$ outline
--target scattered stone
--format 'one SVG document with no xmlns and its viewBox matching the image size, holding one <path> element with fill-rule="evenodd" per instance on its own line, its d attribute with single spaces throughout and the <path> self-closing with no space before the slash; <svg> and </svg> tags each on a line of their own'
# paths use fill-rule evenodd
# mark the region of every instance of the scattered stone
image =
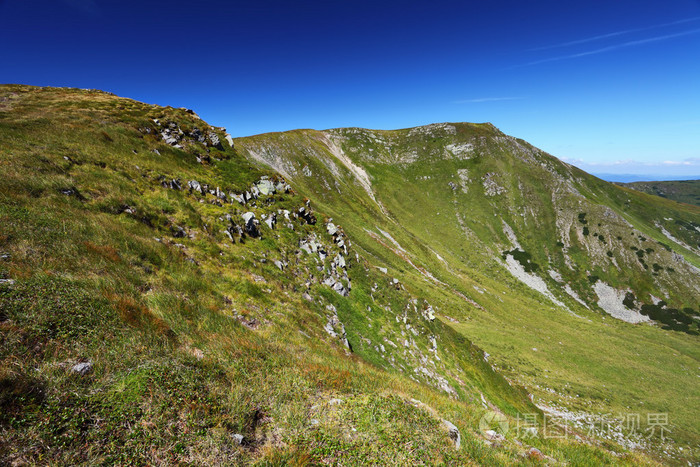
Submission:
<svg viewBox="0 0 700 467">
<path fill-rule="evenodd" d="M 211 142 L 212 146 L 215 147 L 220 150 L 223 150 L 223 147 L 218 136 L 213 132 L 208 132 L 208 137 Z"/>
<path fill-rule="evenodd" d="M 337 232 L 338 234 L 338 228 L 331 222 L 330 221 L 327 225 L 327 230 L 330 236 L 336 235 Z"/>
<path fill-rule="evenodd" d="M 81 201 L 85 200 L 85 199 L 75 187 L 69 187 L 71 188 L 67 188 L 61 189 L 59 190 L 61 194 L 68 196 L 73 196 L 77 198 L 77 199 Z"/>
<path fill-rule="evenodd" d="M 275 193 L 276 191 L 275 184 L 274 186 L 273 182 L 267 179 L 264 179 L 257 183 L 257 188 L 262 195 L 270 195 Z"/>
<path fill-rule="evenodd" d="M 235 443 L 239 445 L 240 446 L 242 446 L 245 440 L 245 437 L 241 434 L 236 433 L 236 434 L 231 435 L 231 436 Z"/>
<path fill-rule="evenodd" d="M 253 212 L 247 212 L 242 215 L 244 222 L 244 232 L 248 235 L 254 238 L 260 237 L 260 233 L 257 227 L 258 222 Z"/>
<path fill-rule="evenodd" d="M 302 298 L 310 302 L 312 302 L 314 301 L 312 297 L 307 293 L 303 293 L 302 296 Z"/>
<path fill-rule="evenodd" d="M 198 181 L 194 180 L 188 181 L 188 185 L 190 192 L 195 191 L 200 192 L 198 193 L 203 194 L 203 190 L 201 185 Z"/>
<path fill-rule="evenodd" d="M 92 372 L 93 368 L 93 364 L 90 361 L 86 362 L 79 363 L 73 366 L 71 370 L 72 372 L 77 373 L 81 376 L 85 376 Z"/>
<path fill-rule="evenodd" d="M 303 206 L 299 208 L 298 213 L 298 217 L 302 218 L 304 220 L 310 225 L 315 225 L 316 223 L 316 219 L 312 212 L 311 212 L 310 208 L 308 209 Z"/>
<path fill-rule="evenodd" d="M 11 279 L 0 279 L 0 285 L 13 285 L 15 282 L 15 280 Z"/>
<path fill-rule="evenodd" d="M 500 434 L 493 430 L 486 430 L 485 429 L 484 434 L 487 439 L 491 441 L 496 441 L 500 442 L 505 440 L 504 436 Z"/>
<path fill-rule="evenodd" d="M 175 225 L 171 227 L 171 230 L 173 237 L 178 238 L 183 238 L 187 236 L 185 229 L 180 226 Z"/>
<path fill-rule="evenodd" d="M 266 218 L 264 222 L 267 224 L 270 229 L 274 229 L 274 228 L 276 224 L 276 214 L 272 213 Z"/>
<path fill-rule="evenodd" d="M 442 422 L 444 426 L 448 429 L 449 435 L 454 443 L 456 449 L 459 449 L 461 445 L 461 435 L 459 429 L 455 425 L 448 421 L 443 419 Z"/>
<path fill-rule="evenodd" d="M 532 447 L 527 451 L 527 456 L 529 459 L 538 460 L 544 460 L 545 458 L 541 451 L 536 448 Z"/>
</svg>

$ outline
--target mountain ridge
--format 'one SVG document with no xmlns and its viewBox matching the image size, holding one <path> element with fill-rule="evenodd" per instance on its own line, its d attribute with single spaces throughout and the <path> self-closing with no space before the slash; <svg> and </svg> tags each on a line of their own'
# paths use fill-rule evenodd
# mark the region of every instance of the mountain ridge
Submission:
<svg viewBox="0 0 700 467">
<path fill-rule="evenodd" d="M 0 273 L 0 368 L 5 460 L 49 458 L 62 462 L 120 461 L 362 463 L 424 462 L 425 457 L 449 463 L 505 464 L 542 455 L 575 463 L 654 464 L 654 459 L 618 446 L 641 447 L 667 461 L 695 456 L 661 440 L 600 432 L 587 437 L 585 425 L 570 425 L 585 442 L 526 437 L 515 427 L 521 414 L 591 414 L 643 402 L 653 410 L 670 409 L 678 446 L 692 446 L 698 438 L 691 412 L 684 416 L 661 381 L 674 381 L 694 398 L 693 377 L 683 371 L 697 361 L 696 325 L 682 307 L 699 292 L 691 263 L 697 263 L 692 229 L 699 210 L 662 200 L 640 208 L 644 197 L 623 189 L 614 191 L 571 166 L 561 165 L 525 142 L 475 124 L 439 124 L 378 134 L 368 129 L 303 130 L 230 139 L 223 129 L 206 124 L 191 111 L 147 105 L 94 91 L 2 85 L 0 92 L 2 231 Z M 603 300 L 650 319 L 640 326 L 608 319 L 614 307 Z M 488 433 L 480 423 L 483 413 L 512 427 Z M 633 271 L 628 275 L 602 270 L 614 261 Z M 636 371 L 647 375 L 633 389 L 623 381 Z M 655 292 L 669 303 L 645 309 Z M 634 297 L 618 296 L 625 281 L 633 286 Z M 607 362 L 603 351 L 614 350 L 620 361 Z M 610 238 L 620 229 L 635 242 Z M 37 452 L 29 448 L 34 437 L 45 441 Z M 146 440 L 156 444 L 150 454 L 140 450 Z M 684 224 L 656 218 L 661 211 Z M 77 449 L 89 441 L 92 451 Z"/>
</svg>

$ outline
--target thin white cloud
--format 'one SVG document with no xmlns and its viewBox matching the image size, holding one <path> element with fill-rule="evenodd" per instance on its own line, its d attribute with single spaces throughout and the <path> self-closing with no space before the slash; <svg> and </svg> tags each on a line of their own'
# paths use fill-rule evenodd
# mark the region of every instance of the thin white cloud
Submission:
<svg viewBox="0 0 700 467">
<path fill-rule="evenodd" d="M 452 102 L 455 104 L 478 103 L 488 102 L 503 101 L 518 100 L 525 99 L 522 97 L 484 97 L 480 98 L 475 98 L 471 99 L 459 100 Z"/>
<path fill-rule="evenodd" d="M 652 30 L 696 21 L 700 20 L 700 16 L 696 17 L 688 18 L 672 22 L 659 24 L 642 28 L 638 28 L 623 30 L 572 41 L 529 49 L 529 51 L 533 51 L 548 50 L 556 48 L 560 48 L 587 43 L 637 32 Z"/>
<path fill-rule="evenodd" d="M 642 45 L 695 34 L 700 33 L 700 28 L 677 33 L 654 37 L 645 39 L 630 41 L 623 43 L 583 52 L 562 56 L 548 58 L 527 63 L 523 66 L 535 65 L 550 62 L 589 56 L 621 49 L 631 47 Z"/>
</svg>

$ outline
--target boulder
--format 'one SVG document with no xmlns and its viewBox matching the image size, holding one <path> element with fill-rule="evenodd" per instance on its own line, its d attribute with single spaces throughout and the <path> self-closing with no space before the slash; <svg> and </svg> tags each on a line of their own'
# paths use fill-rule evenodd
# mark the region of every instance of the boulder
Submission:
<svg viewBox="0 0 700 467">
<path fill-rule="evenodd" d="M 211 131 L 208 133 L 208 137 L 211 142 L 212 146 L 213 146 L 220 150 L 223 150 L 223 147 L 217 134 Z"/>
<path fill-rule="evenodd" d="M 311 210 L 303 206 L 299 208 L 298 213 L 298 217 L 299 217 L 306 221 L 309 225 L 313 225 L 316 223 L 316 219 Z"/>
<path fill-rule="evenodd" d="M 171 227 L 171 230 L 173 237 L 178 238 L 183 238 L 187 236 L 185 229 L 184 229 L 180 226 L 175 225 Z"/>
<path fill-rule="evenodd" d="M 526 455 L 529 459 L 538 460 L 544 460 L 545 458 L 541 451 L 536 448 L 532 447 L 527 451 Z"/>
<path fill-rule="evenodd" d="M 92 372 L 93 368 L 93 364 L 89 361 L 85 362 L 79 363 L 72 367 L 71 371 L 80 375 L 81 376 L 85 376 Z"/>
<path fill-rule="evenodd" d="M 198 181 L 194 180 L 188 181 L 188 185 L 190 192 L 195 191 L 200 192 L 198 193 L 203 194 L 203 189 L 201 185 Z"/>
<path fill-rule="evenodd" d="M 276 191 L 275 185 L 269 180 L 265 179 L 257 183 L 257 188 L 262 195 L 270 195 L 275 193 Z"/>
<path fill-rule="evenodd" d="M 343 296 L 347 297 L 349 294 L 348 290 L 339 282 L 336 282 L 332 287 L 336 292 L 342 296 Z"/>
<path fill-rule="evenodd" d="M 455 425 L 448 421 L 443 419 L 442 422 L 443 424 L 448 430 L 449 435 L 454 444 L 456 449 L 459 449 L 461 445 L 461 435 L 459 429 Z"/>
<path fill-rule="evenodd" d="M 253 212 L 247 212 L 242 215 L 244 222 L 244 227 L 243 229 L 246 234 L 254 238 L 260 237 L 260 233 L 257 227 L 258 222 Z"/>
</svg>

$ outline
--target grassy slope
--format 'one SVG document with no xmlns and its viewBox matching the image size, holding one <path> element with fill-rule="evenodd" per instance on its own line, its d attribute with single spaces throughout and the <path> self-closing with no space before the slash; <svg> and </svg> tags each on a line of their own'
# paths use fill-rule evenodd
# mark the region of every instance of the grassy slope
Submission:
<svg viewBox="0 0 700 467">
<path fill-rule="evenodd" d="M 354 290 L 347 299 L 310 280 L 317 262 L 298 251 L 299 240 L 312 232 L 329 244 L 323 221 L 312 227 L 295 219 L 295 230 L 262 228 L 264 239 L 232 244 L 222 233 L 227 213 L 235 218 L 248 209 L 259 215 L 304 205 L 302 197 L 293 193 L 264 197 L 252 206 L 211 204 L 214 198 L 163 188 L 160 177 L 197 180 L 242 193 L 263 174 L 224 143 L 221 151 L 193 142 L 180 151 L 162 143 L 152 120 L 176 121 L 183 130 L 211 128 L 183 110 L 154 107 L 94 91 L 4 86 L 0 90 L 0 277 L 14 281 L 0 285 L 0 455 L 3 463 L 259 463 L 263 465 L 291 463 L 470 464 L 519 463 L 525 447 L 510 436 L 500 449 L 487 448 L 478 428 L 482 396 L 510 418 L 518 412 L 536 411 L 522 391 L 510 385 L 483 360 L 481 352 L 440 320 L 431 323 L 409 308 L 405 319 L 416 328 L 414 353 L 425 354 L 429 335 L 436 335 L 441 359 L 434 367 L 455 387 L 457 397 L 451 397 L 414 372 L 416 359 L 390 347 L 383 356 L 365 347 L 363 338 L 399 340 L 408 328 L 396 318 L 421 291 L 390 287 L 388 278 L 365 262 L 376 254 L 395 261 L 383 248 L 350 248 L 361 255 L 349 268 Z M 549 455 L 576 465 L 650 463 L 649 459 L 633 453 L 615 457 L 609 450 L 580 443 L 539 438 L 526 441 Z M 350 355 L 323 331 L 330 304 L 336 307 L 355 352 Z M 455 451 L 438 418 L 406 401 L 419 399 L 461 428 L 463 448 Z M 89 360 L 95 369 L 84 378 L 71 371 L 73 364 Z M 347 218 L 372 216 L 352 202 Z M 283 274 L 271 262 L 283 258 L 291 263 Z M 171 236 L 176 225 L 190 234 L 183 239 Z M 300 297 L 308 280 L 313 303 Z M 247 442 L 239 447 L 231 437 L 242 432 Z M 195 155 L 212 157 L 210 164 L 198 164 Z M 341 405 L 328 404 L 334 396 L 345 400 Z M 431 300 L 441 301 L 434 291 L 427 291 Z"/>
<path fill-rule="evenodd" d="M 650 194 L 689 204 L 700 205 L 700 180 L 686 180 L 682 181 L 666 181 L 644 182 L 636 182 L 621 184 L 630 188 Z"/>
<path fill-rule="evenodd" d="M 699 397 L 695 373 L 700 359 L 696 335 L 663 330 L 647 325 L 634 326 L 613 319 L 600 311 L 588 276 L 596 275 L 616 288 L 632 287 L 639 302 L 650 303 L 650 295 L 670 291 L 668 300 L 674 307 L 698 307 L 698 279 L 689 266 L 682 270 L 661 243 L 685 256 L 689 263 L 699 265 L 698 254 L 671 242 L 653 225 L 656 221 L 688 245 L 698 244 L 695 232 L 682 226 L 700 220 L 699 209 L 614 187 L 540 152 L 521 141 L 509 139 L 489 125 L 456 124 L 456 135 L 441 133 L 439 126 L 432 130 L 377 131 L 353 129 L 263 135 L 242 139 L 237 142 L 255 158 L 285 169 L 302 192 L 314 197 L 323 210 L 342 220 L 344 226 L 377 267 L 389 267 L 389 275 L 400 278 L 409 290 L 420 290 L 438 310 L 444 322 L 491 353 L 493 362 L 513 379 L 527 386 L 542 402 L 559 404 L 571 410 L 614 414 L 641 413 L 644 425 L 646 413 L 669 412 L 680 457 L 692 456 L 700 441 L 693 401 Z M 512 247 L 501 225 L 504 219 L 513 229 L 523 247 L 540 267 L 539 274 L 558 298 L 580 317 L 573 316 L 514 279 L 501 265 L 501 252 Z M 345 153 L 370 174 L 374 194 L 384 207 L 385 216 L 329 149 L 317 145 L 330 134 Z M 578 304 L 545 272 L 549 269 L 557 270 L 593 311 Z M 470 142 L 476 147 L 465 159 L 445 156 L 445 145 Z M 488 174 L 505 190 L 501 195 L 485 196 L 481 178 Z M 407 256 L 417 266 L 430 271 L 441 283 L 428 279 L 406 261 Z M 631 247 L 654 250 L 645 253 L 646 270 Z M 466 194 L 461 188 L 458 169 L 467 170 Z M 379 229 L 386 231 L 406 252 L 401 252 Z M 568 220 L 567 229 L 558 228 L 557 220 Z M 652 263 L 664 268 L 654 276 Z M 586 226 L 577 220 L 585 212 Z"/>
</svg>

